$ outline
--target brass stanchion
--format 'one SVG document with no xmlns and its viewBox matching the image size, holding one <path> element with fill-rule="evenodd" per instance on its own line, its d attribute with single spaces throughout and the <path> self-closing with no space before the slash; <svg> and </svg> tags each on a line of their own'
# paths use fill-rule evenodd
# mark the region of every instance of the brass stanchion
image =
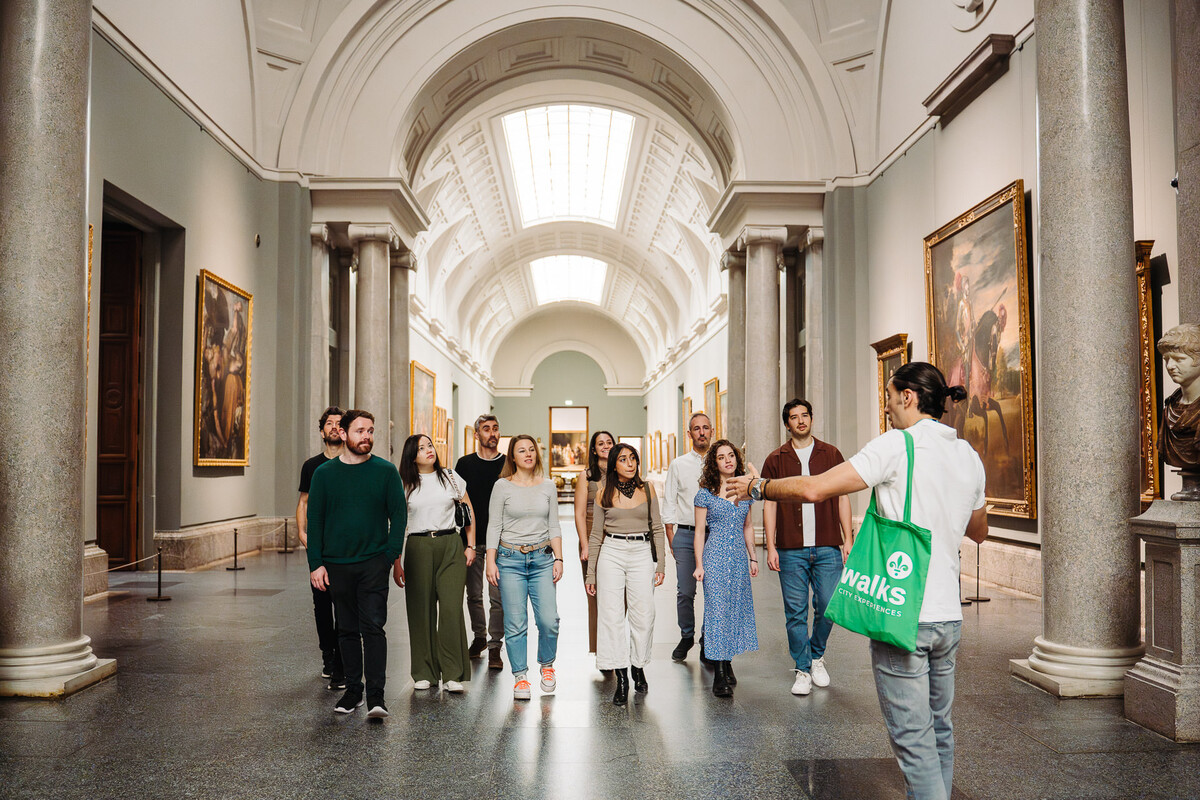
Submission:
<svg viewBox="0 0 1200 800">
<path fill-rule="evenodd" d="M 157 595 L 155 596 L 146 598 L 148 602 L 156 602 L 169 601 L 173 598 L 162 595 L 162 546 L 157 547 Z"/>
<path fill-rule="evenodd" d="M 226 571 L 240 571 L 246 569 L 238 565 L 238 529 L 236 526 L 233 530 L 234 536 L 234 564 L 230 567 L 226 567 Z"/>
</svg>

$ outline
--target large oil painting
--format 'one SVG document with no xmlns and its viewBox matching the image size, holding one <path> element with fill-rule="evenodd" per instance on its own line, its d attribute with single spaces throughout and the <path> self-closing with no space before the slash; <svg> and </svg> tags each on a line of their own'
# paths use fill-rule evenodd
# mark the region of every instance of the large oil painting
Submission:
<svg viewBox="0 0 1200 800">
<path fill-rule="evenodd" d="M 246 466 L 249 462 L 249 414 L 253 295 L 203 269 L 198 277 L 197 336 L 195 395 L 194 464 L 198 466 Z"/>
<path fill-rule="evenodd" d="M 436 373 L 415 361 L 410 361 L 410 407 L 409 434 L 424 434 L 433 439 L 435 435 L 435 411 Z"/>
<path fill-rule="evenodd" d="M 1028 273 L 1023 182 L 1019 179 L 925 238 L 925 262 L 930 359 L 945 372 L 949 384 L 963 384 L 969 396 L 942 419 L 977 450 L 986 467 L 988 499 L 995 514 L 1036 519 L 1035 433 L 1033 407 L 1033 375 L 1029 317 Z"/>
<path fill-rule="evenodd" d="M 549 408 L 550 452 L 551 469 L 557 471 L 574 472 L 586 469 L 587 461 L 589 411 L 587 406 L 558 406 Z"/>
</svg>

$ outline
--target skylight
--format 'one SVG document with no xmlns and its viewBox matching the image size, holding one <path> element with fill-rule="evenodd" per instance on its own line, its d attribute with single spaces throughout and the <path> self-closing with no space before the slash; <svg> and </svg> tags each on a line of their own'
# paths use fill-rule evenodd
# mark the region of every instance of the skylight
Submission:
<svg viewBox="0 0 1200 800">
<path fill-rule="evenodd" d="M 599 305 L 601 301 L 607 267 L 606 263 L 597 259 L 578 255 L 557 255 L 534 260 L 530 265 L 536 299 L 539 305 L 558 301 L 571 300 L 581 301 Z"/>
<path fill-rule="evenodd" d="M 633 130 L 633 116 L 622 112 L 598 107 L 565 104 L 526 109 L 506 115 L 502 118 L 522 222 L 525 227 L 555 220 L 570 219 L 594 221 L 615 228 Z"/>
</svg>

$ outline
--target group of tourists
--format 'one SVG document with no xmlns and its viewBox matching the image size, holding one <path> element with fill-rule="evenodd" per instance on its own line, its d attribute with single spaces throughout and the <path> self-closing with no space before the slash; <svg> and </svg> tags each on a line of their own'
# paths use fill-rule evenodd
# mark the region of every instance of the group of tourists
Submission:
<svg viewBox="0 0 1200 800">
<path fill-rule="evenodd" d="M 574 494 L 574 518 L 589 610 L 589 645 L 601 673 L 616 680 L 612 703 L 626 706 L 630 689 L 645 694 L 655 615 L 653 593 L 665 578 L 668 549 L 676 564 L 678 643 L 671 658 L 683 662 L 698 640 L 701 660 L 713 668 L 713 694 L 730 698 L 737 683 L 731 661 L 758 648 L 751 579 L 760 573 L 750 506 L 762 501 L 767 568 L 779 574 L 790 655 L 794 663 L 790 693 L 803 696 L 832 682 L 824 655 L 833 623 L 826 612 L 839 585 L 847 583 L 842 567 L 853 543 L 849 493 L 873 488 L 870 516 L 901 521 L 929 532 L 931 544 L 914 645 L 904 647 L 871 637 L 871 659 L 881 710 L 911 797 L 948 798 L 952 781 L 954 665 L 962 618 L 958 595 L 959 546 L 964 534 L 979 543 L 988 535 L 982 462 L 971 448 L 940 420 L 948 404 L 966 398 L 961 386 L 948 387 L 938 368 L 919 362 L 899 367 L 886 386 L 886 411 L 893 428 L 846 461 L 837 448 L 812 436 L 813 408 L 806 400 L 790 400 L 781 411 L 789 439 L 766 457 L 761 476 L 733 442 L 713 439 L 711 420 L 701 411 L 688 420 L 689 451 L 670 462 L 661 500 L 643 476 L 638 451 L 604 431 L 593 432 Z M 462 692 L 471 674 L 470 661 L 488 651 L 488 668 L 503 669 L 501 646 L 506 646 L 517 701 L 531 698 L 527 644 L 530 606 L 538 632 L 536 656 L 541 692 L 554 693 L 559 621 L 555 588 L 564 571 L 556 486 L 544 472 L 540 448 L 533 436 L 518 435 L 499 453 L 499 422 L 488 414 L 475 420 L 476 452 L 460 458 L 453 469 L 443 467 L 429 435 L 418 433 L 406 439 L 397 467 L 371 453 L 375 420 L 366 411 L 329 408 L 319 421 L 325 449 L 302 467 L 297 520 L 309 560 L 318 636 L 330 689 L 345 690 L 334 711 L 347 714 L 366 703 L 369 717 L 387 717 L 384 699 L 388 573 L 406 592 L 414 689 Z M 698 584 L 704 587 L 704 614 L 697 632 L 694 604 Z M 884 586 L 848 571 L 851 586 Z M 462 606 L 465 592 L 473 639 L 469 646 Z"/>
</svg>

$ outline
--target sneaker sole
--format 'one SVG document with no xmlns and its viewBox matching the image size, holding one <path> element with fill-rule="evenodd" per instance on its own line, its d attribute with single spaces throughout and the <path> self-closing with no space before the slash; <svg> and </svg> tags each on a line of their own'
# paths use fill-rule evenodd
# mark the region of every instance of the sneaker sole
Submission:
<svg viewBox="0 0 1200 800">
<path fill-rule="evenodd" d="M 385 718 L 389 716 L 389 712 L 381 706 L 374 706 L 368 711 L 367 716 L 368 718 L 379 719 Z"/>
<path fill-rule="evenodd" d="M 341 706 L 335 706 L 335 713 L 345 714 L 349 714 L 354 712 L 358 708 L 364 705 L 364 700 L 359 700 L 357 704 L 352 708 L 345 708 Z"/>
<path fill-rule="evenodd" d="M 556 688 L 556 683 L 548 685 L 545 683 L 540 683 L 541 688 L 544 693 L 553 693 Z"/>
</svg>

